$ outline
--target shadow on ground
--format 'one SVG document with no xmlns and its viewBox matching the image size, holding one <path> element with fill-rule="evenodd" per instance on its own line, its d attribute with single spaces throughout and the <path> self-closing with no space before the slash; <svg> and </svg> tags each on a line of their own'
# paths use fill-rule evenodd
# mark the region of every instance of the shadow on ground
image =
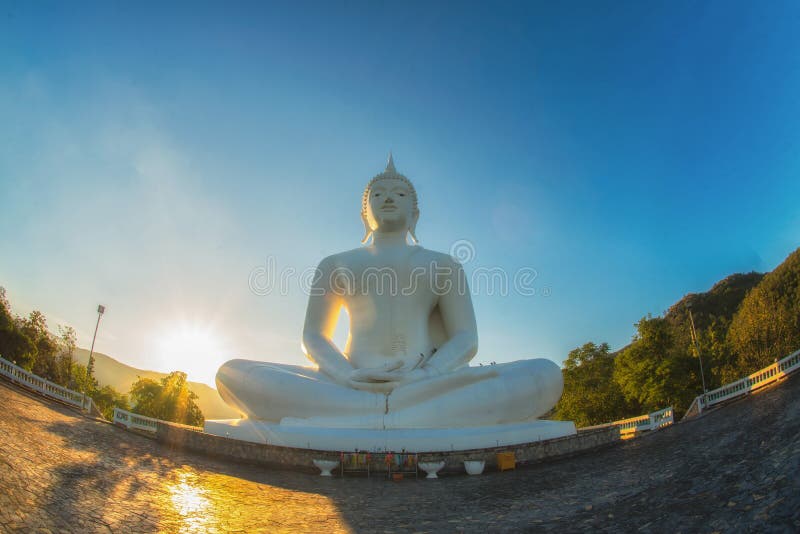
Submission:
<svg viewBox="0 0 800 534">
<path fill-rule="evenodd" d="M 29 396 L 3 383 L 0 387 L 0 405 L 12 407 L 0 416 L 0 493 L 6 492 L 8 504 L 0 498 L 0 527 L 59 528 L 75 531 L 323 531 L 429 531 L 614 530 L 669 531 L 692 530 L 800 530 L 800 378 L 793 377 L 770 389 L 695 419 L 609 449 L 517 470 L 474 477 L 460 476 L 391 482 L 380 477 L 332 479 L 296 472 L 270 470 L 167 449 L 154 441 L 84 417 L 62 406 Z"/>
</svg>

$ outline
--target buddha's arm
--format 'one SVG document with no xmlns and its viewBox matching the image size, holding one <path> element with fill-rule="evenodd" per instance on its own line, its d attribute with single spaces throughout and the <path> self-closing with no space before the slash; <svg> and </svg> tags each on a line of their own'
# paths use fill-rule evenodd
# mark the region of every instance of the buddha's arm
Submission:
<svg viewBox="0 0 800 534">
<path fill-rule="evenodd" d="M 448 339 L 425 364 L 424 368 L 435 374 L 443 374 L 466 364 L 476 355 L 478 348 L 478 341 L 476 321 L 470 294 L 463 267 L 454 260 L 450 266 L 450 290 L 439 297 L 438 304 Z"/>
<path fill-rule="evenodd" d="M 319 366 L 320 371 L 331 377 L 336 382 L 346 384 L 353 369 L 350 363 L 338 349 L 332 341 L 342 304 L 341 297 L 331 290 L 330 286 L 331 262 L 327 259 L 321 262 L 317 272 L 318 276 L 312 287 L 307 309 L 302 341 L 303 350 L 308 358 Z"/>
</svg>

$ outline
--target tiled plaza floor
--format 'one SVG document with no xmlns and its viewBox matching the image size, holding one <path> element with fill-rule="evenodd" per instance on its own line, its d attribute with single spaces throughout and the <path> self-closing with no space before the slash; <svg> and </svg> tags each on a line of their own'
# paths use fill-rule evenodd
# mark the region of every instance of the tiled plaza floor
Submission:
<svg viewBox="0 0 800 534">
<path fill-rule="evenodd" d="M 379 478 L 324 478 L 304 473 L 269 470 L 167 449 L 154 441 L 84 417 L 70 409 L 25 393 L 0 379 L 0 531 L 47 532 L 340 532 L 404 532 L 569 531 L 592 530 L 657 532 L 800 531 L 800 375 L 773 388 L 689 422 L 608 449 L 522 469 L 473 477 L 459 476 L 392 482 Z"/>
</svg>

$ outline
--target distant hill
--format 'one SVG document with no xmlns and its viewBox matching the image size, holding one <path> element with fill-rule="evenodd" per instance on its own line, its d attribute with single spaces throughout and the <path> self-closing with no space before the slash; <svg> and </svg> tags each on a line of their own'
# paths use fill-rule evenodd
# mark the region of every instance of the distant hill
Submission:
<svg viewBox="0 0 800 534">
<path fill-rule="evenodd" d="M 691 306 L 696 328 L 701 329 L 707 328 L 715 319 L 730 322 L 744 299 L 752 289 L 756 287 L 765 277 L 763 273 L 752 272 L 744 274 L 733 274 L 716 283 L 709 291 L 702 293 L 689 293 L 669 308 L 664 317 L 677 326 L 689 327 L 688 306 Z"/>
<path fill-rule="evenodd" d="M 702 391 L 703 381 L 709 390 L 746 376 L 800 348 L 800 249 L 796 249 L 771 272 L 734 274 L 722 279 L 706 292 L 687 294 L 671 306 L 663 315 L 643 317 L 637 324 L 637 332 L 632 342 L 615 353 L 605 364 L 612 367 L 614 380 L 628 402 L 638 402 L 645 411 L 671 404 L 678 413 L 686 409 L 696 395 Z M 697 333 L 697 345 L 692 341 L 690 311 Z M 575 382 L 581 377 L 574 372 L 568 378 Z"/>
<path fill-rule="evenodd" d="M 138 369 L 122 363 L 107 355 L 94 351 L 95 363 L 94 376 L 101 385 L 110 385 L 121 393 L 127 394 L 138 377 L 160 380 L 166 373 Z M 218 394 L 217 390 L 205 384 L 191 381 L 188 384 L 189 389 L 198 395 L 197 403 L 206 419 L 217 419 L 240 418 L 239 413 L 227 406 Z M 88 364 L 89 350 L 78 348 L 75 352 L 75 360 L 84 365 Z"/>
<path fill-rule="evenodd" d="M 696 329 L 701 332 L 715 325 L 727 332 L 728 326 L 745 298 L 751 290 L 760 284 L 766 274 L 755 272 L 733 274 L 715 283 L 713 287 L 706 292 L 696 293 L 689 293 L 676 302 L 664 313 L 663 317 L 670 325 L 673 336 L 682 344 L 688 346 L 690 342 L 690 332 L 689 307 L 691 307 Z M 614 355 L 621 353 L 632 345 L 632 343 L 617 350 Z"/>
</svg>

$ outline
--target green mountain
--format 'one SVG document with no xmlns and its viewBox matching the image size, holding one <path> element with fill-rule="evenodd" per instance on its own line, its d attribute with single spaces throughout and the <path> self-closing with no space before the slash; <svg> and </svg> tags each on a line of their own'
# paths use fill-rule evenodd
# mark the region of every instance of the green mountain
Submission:
<svg viewBox="0 0 800 534">
<path fill-rule="evenodd" d="M 147 378 L 158 380 L 166 376 L 166 373 L 138 369 L 122 363 L 107 355 L 94 351 L 95 365 L 94 376 L 102 386 L 107 385 L 111 386 L 121 393 L 127 393 L 138 377 Z M 198 395 L 197 403 L 206 419 L 217 419 L 240 418 L 238 412 L 227 406 L 218 394 L 217 390 L 205 384 L 196 382 L 188 382 L 189 389 Z M 75 352 L 75 361 L 84 365 L 88 364 L 89 350 L 78 348 Z"/>
<path fill-rule="evenodd" d="M 761 282 L 765 275 L 761 273 L 753 272 L 744 274 L 733 274 L 716 283 L 709 291 L 702 293 L 689 293 L 670 307 L 665 316 L 675 326 L 689 326 L 688 306 L 691 306 L 696 329 L 704 329 L 711 325 L 715 319 L 720 320 L 730 321 L 749 292 Z"/>
<path fill-rule="evenodd" d="M 694 356 L 695 352 L 691 338 L 691 324 L 689 314 L 690 308 L 697 333 L 700 350 L 703 357 L 707 386 L 712 389 L 739 378 L 748 372 L 736 364 L 735 347 L 731 342 L 729 333 L 735 317 L 739 316 L 741 307 L 752 292 L 762 285 L 764 280 L 770 274 L 752 272 L 744 274 L 733 274 L 716 283 L 709 291 L 702 293 L 690 293 L 671 306 L 663 317 L 668 325 L 673 345 L 680 351 Z"/>
<path fill-rule="evenodd" d="M 676 302 L 660 317 L 666 324 L 673 345 L 679 346 L 683 352 L 694 354 L 691 337 L 691 324 L 689 314 L 691 310 L 702 353 L 712 351 L 722 359 L 717 364 L 730 366 L 730 355 L 720 355 L 721 351 L 730 352 L 730 348 L 727 343 L 728 332 L 734 317 L 748 294 L 762 282 L 766 274 L 756 272 L 732 274 L 714 284 L 707 292 L 689 293 Z M 709 385 L 716 387 L 722 384 L 721 370 L 717 369 L 705 378 L 710 380 Z M 631 343 L 613 353 L 614 357 L 637 343 L 635 339 Z"/>
<path fill-rule="evenodd" d="M 620 413 L 630 416 L 673 405 L 678 416 L 686 410 L 694 398 L 703 391 L 703 379 L 708 391 L 751 374 L 800 348 L 800 248 L 770 273 L 733 274 L 718 282 L 706 292 L 686 294 L 660 316 L 645 315 L 636 325 L 637 331 L 632 342 L 615 353 L 610 353 L 606 344 L 590 342 L 570 352 L 564 368 L 565 392 L 556 408 L 556 418 L 577 420 L 585 424 L 596 424 L 620 418 Z M 697 347 L 692 340 L 690 310 L 697 334 Z M 702 372 L 698 355 L 702 357 Z"/>
<path fill-rule="evenodd" d="M 745 374 L 751 373 L 795 351 L 800 349 L 800 248 L 798 248 L 776 269 L 764 276 L 763 280 L 747 295 L 732 320 L 728 334 L 728 341 L 732 349 L 735 360 L 731 363 Z"/>
</svg>

